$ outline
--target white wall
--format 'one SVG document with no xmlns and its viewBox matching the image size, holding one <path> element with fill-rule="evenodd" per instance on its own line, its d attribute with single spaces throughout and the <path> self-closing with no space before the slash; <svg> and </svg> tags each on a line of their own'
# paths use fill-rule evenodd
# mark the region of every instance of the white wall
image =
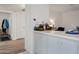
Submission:
<svg viewBox="0 0 79 59">
<path fill-rule="evenodd" d="M 65 29 L 67 30 L 75 28 L 77 26 L 79 26 L 79 10 L 72 10 L 64 12 L 60 12 L 59 10 L 59 12 L 55 11 L 54 10 L 50 8 L 50 18 L 53 18 L 51 19 L 55 18 L 55 26 L 60 26 L 67 27 Z"/>
<path fill-rule="evenodd" d="M 54 20 L 55 20 L 55 26 L 62 26 L 62 16 L 63 16 L 61 12 L 52 12 L 52 15 L 48 18 Z"/>
<path fill-rule="evenodd" d="M 11 27 L 12 25 L 11 30 L 11 35 L 13 40 L 15 40 L 19 38 L 25 38 L 25 12 L 16 12 L 12 13 L 11 17 L 12 15 L 12 17 L 11 21 L 12 19 L 11 23 L 12 21 L 11 25 L 12 23 Z"/>
<path fill-rule="evenodd" d="M 55 21 L 55 26 L 62 26 L 62 15 L 63 17 L 62 12 L 54 11 L 50 6 L 49 11 L 49 20 L 52 19 L 56 20 Z"/>
<path fill-rule="evenodd" d="M 33 24 L 41 24 L 43 20 L 45 23 L 48 22 L 49 18 L 49 5 L 45 4 L 47 5 L 41 4 L 34 4 L 36 5 L 31 5 L 31 13 L 32 21 L 35 17 L 36 18 L 36 22 Z M 33 20 L 33 22 L 34 22 L 34 21 Z"/>
<path fill-rule="evenodd" d="M 25 20 L 26 24 L 26 33 L 25 46 L 26 50 L 30 53 L 33 53 L 33 42 L 34 44 L 33 39 L 33 21 L 31 19 L 31 5 L 26 5 L 26 22 Z"/>
<path fill-rule="evenodd" d="M 1 28 L 2 22 L 5 17 L 7 19 L 10 20 L 10 14 L 8 13 L 1 13 L 0 11 L 0 30 Z"/>
<path fill-rule="evenodd" d="M 34 51 L 34 42 L 33 35 L 34 37 L 33 32 L 34 24 L 35 24 L 33 20 L 34 18 L 38 19 L 36 21 L 38 24 L 42 22 L 42 21 L 46 21 L 44 22 L 48 21 L 49 15 L 49 5 L 41 5 L 43 4 L 39 5 L 35 4 L 37 5 L 26 5 L 26 42 L 25 40 L 26 45 L 24 46 L 26 46 L 26 50 L 30 52 L 31 53 L 35 52 Z"/>
<path fill-rule="evenodd" d="M 19 38 L 25 38 L 25 15 L 26 17 L 25 12 L 21 12 L 23 11 L 21 10 L 25 8 L 25 5 L 23 4 L 19 5 L 15 4 L 10 5 L 6 4 L 1 4 L 0 7 L 0 30 L 1 28 L 2 20 L 5 18 L 9 19 L 10 28 L 10 32 L 9 33 L 11 34 L 12 38 L 12 40 L 15 40 Z"/>
<path fill-rule="evenodd" d="M 9 22 L 9 34 L 11 34 L 11 23 L 12 19 L 11 18 L 11 14 L 10 13 L 0 12 L 0 29 L 2 29 L 1 25 L 2 27 L 2 22 L 5 17 Z"/>
<path fill-rule="evenodd" d="M 2 8 L 0 4 L 0 11 L 1 9 L 0 14 L 0 30 L 1 28 L 2 22 L 4 18 L 8 19 L 9 21 L 10 28 L 9 31 L 10 35 L 11 33 L 12 40 L 15 40 L 19 38 L 25 38 L 25 12 L 19 11 L 15 12 L 11 10 L 12 11 L 7 11 L 6 8 L 5 10 L 3 6 Z"/>
<path fill-rule="evenodd" d="M 74 10 L 76 11 L 72 11 L 64 13 L 63 14 L 63 24 L 62 25 L 66 27 L 66 30 L 74 28 L 77 26 L 79 26 L 79 10 Z"/>
</svg>

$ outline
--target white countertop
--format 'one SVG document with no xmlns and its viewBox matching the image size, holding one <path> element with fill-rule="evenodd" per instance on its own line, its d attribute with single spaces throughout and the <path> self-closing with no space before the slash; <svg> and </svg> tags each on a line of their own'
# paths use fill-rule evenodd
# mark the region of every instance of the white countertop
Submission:
<svg viewBox="0 0 79 59">
<path fill-rule="evenodd" d="M 76 35 L 72 34 L 66 34 L 65 32 L 61 31 L 35 31 L 33 32 L 45 34 L 53 36 L 55 36 L 68 39 L 74 40 L 78 40 L 79 42 L 79 34 Z"/>
</svg>

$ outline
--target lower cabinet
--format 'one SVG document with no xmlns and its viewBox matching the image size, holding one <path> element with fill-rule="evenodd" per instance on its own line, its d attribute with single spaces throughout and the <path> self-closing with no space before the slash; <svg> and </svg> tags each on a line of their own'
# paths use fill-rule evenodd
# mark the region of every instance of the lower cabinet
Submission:
<svg viewBox="0 0 79 59">
<path fill-rule="evenodd" d="M 51 54 L 53 53 L 54 54 L 61 52 L 60 51 L 59 39 L 55 37 L 48 36 L 48 53 Z"/>
<path fill-rule="evenodd" d="M 66 38 L 53 37 L 54 36 L 50 37 L 49 35 L 48 39 L 49 37 L 48 42 L 48 52 L 49 54 L 53 53 L 58 54 L 73 54 L 77 53 L 77 42 L 72 40 L 64 39 Z"/>
<path fill-rule="evenodd" d="M 46 54 L 48 49 L 46 48 L 48 48 L 47 45 L 47 37 L 42 35 L 43 34 L 39 35 L 41 34 L 35 34 L 34 45 L 34 52 L 37 54 Z"/>
<path fill-rule="evenodd" d="M 78 53 L 78 46 L 77 43 L 79 42 L 72 40 L 59 37 L 56 37 L 44 34 L 38 33 L 34 33 L 34 44 L 35 42 L 34 47 L 34 52 L 37 54 L 74 54 Z"/>
<path fill-rule="evenodd" d="M 72 40 L 68 39 L 61 38 L 60 40 L 60 44 L 61 48 L 60 49 L 60 53 L 70 54 L 74 54 L 77 53 L 77 42 Z"/>
</svg>

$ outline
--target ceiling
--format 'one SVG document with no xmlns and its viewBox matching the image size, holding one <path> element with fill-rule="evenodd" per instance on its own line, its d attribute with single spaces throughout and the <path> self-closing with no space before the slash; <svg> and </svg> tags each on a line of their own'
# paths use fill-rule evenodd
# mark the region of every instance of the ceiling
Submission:
<svg viewBox="0 0 79 59">
<path fill-rule="evenodd" d="M 58 12 L 64 12 L 74 10 L 79 10 L 79 4 L 51 4 L 50 7 L 51 10 Z"/>
<path fill-rule="evenodd" d="M 50 8 L 52 11 L 60 12 L 64 12 L 74 10 L 79 10 L 79 4 L 52 4 L 51 3 Z M 4 10 L 13 11 L 23 11 L 21 10 L 25 9 L 25 4 L 0 4 L 0 10 Z"/>
<path fill-rule="evenodd" d="M 25 5 L 23 4 L 0 4 L 0 10 L 4 10 L 13 11 L 22 11 L 25 7 Z"/>
</svg>

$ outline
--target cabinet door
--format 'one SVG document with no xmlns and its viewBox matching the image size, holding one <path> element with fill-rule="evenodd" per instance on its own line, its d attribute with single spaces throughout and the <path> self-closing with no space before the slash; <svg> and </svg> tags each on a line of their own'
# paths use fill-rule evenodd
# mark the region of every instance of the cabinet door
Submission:
<svg viewBox="0 0 79 59">
<path fill-rule="evenodd" d="M 35 34 L 34 39 L 35 37 L 34 42 L 34 47 L 35 45 L 34 49 L 35 53 L 39 54 L 43 54 L 47 53 L 47 37 L 45 35 L 38 33 L 39 34 L 35 33 L 34 36 Z"/>
<path fill-rule="evenodd" d="M 58 53 L 64 54 L 68 54 L 77 53 L 77 42 L 73 40 L 62 38 L 61 37 L 59 41 L 60 43 L 59 42 L 60 48 L 60 52 Z"/>
<path fill-rule="evenodd" d="M 77 54 L 79 54 L 79 41 L 77 41 Z"/>
<path fill-rule="evenodd" d="M 51 36 L 53 37 L 49 37 L 48 42 L 48 53 L 51 54 L 49 53 L 56 54 L 54 53 L 59 54 L 68 54 L 77 53 L 77 42 L 72 40 L 59 37 L 55 37 Z"/>
<path fill-rule="evenodd" d="M 49 36 L 48 39 L 48 54 L 56 54 L 60 52 L 60 47 L 59 42 L 59 38 L 57 38 L 53 36 Z"/>
</svg>

